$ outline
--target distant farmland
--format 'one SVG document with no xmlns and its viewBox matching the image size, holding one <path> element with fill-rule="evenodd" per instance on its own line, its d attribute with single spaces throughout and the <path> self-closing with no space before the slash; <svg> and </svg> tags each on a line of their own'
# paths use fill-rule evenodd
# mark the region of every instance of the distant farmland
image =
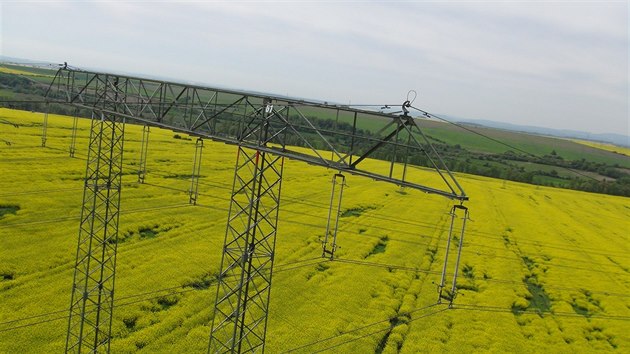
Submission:
<svg viewBox="0 0 630 354">
<path fill-rule="evenodd" d="M 442 268 L 450 200 L 349 175 L 347 188 L 344 192 L 343 209 L 354 211 L 340 220 L 338 261 L 321 260 L 320 238 L 324 235 L 332 171 L 286 160 L 267 342 L 268 353 L 295 352 L 381 353 L 454 352 L 559 352 L 630 351 L 630 257 L 629 253 L 630 202 L 628 198 L 545 187 L 458 173 L 459 181 L 470 196 L 471 219 L 465 237 L 458 286 L 461 290 L 452 309 L 434 305 L 437 299 L 436 286 Z M 205 148 L 198 206 L 190 206 L 187 199 L 195 141 L 166 130 L 152 129 L 146 184 L 136 184 L 137 163 L 140 152 L 141 127 L 127 124 L 125 154 L 112 351 L 118 353 L 141 351 L 162 353 L 206 351 L 215 293 L 214 281 L 218 270 L 226 223 L 236 147 L 207 141 Z M 68 156 L 72 119 L 50 115 L 47 148 L 40 147 L 42 114 L 0 109 L 0 116 L 7 124 L 0 124 L 0 169 L 3 173 L 0 182 L 0 352 L 61 352 L 64 346 L 85 169 L 88 121 L 80 119 L 76 159 Z M 450 137 L 427 126 L 428 134 L 445 141 Z M 428 180 L 436 177 L 415 167 L 409 171 Z M 565 154 L 565 145 L 555 147 L 558 154 Z"/>
<path fill-rule="evenodd" d="M 459 172 L 520 182 L 614 195 L 630 196 L 630 155 L 617 153 L 624 148 L 591 143 L 474 126 L 474 133 L 466 130 L 471 128 L 420 118 L 416 121 L 451 169 Z M 11 108 L 42 112 L 47 109 L 43 98 L 56 71 L 46 69 L 4 64 L 0 66 L 0 105 Z M 332 117 L 322 117 L 319 110 L 303 106 L 302 112 L 320 129 L 333 127 Z M 77 114 L 84 117 L 90 117 L 90 111 L 83 109 L 78 110 L 58 103 L 52 103 L 47 106 L 51 113 L 66 114 Z M 373 134 L 384 125 L 382 118 L 371 117 L 359 120 L 357 128 Z M 353 115 L 342 111 L 335 119 L 333 130 L 350 132 Z M 372 157 L 386 159 L 396 152 L 380 149 Z M 429 166 L 428 162 L 410 156 L 410 160 L 415 164 Z M 77 83 L 81 83 L 82 77 L 77 77 Z"/>
</svg>

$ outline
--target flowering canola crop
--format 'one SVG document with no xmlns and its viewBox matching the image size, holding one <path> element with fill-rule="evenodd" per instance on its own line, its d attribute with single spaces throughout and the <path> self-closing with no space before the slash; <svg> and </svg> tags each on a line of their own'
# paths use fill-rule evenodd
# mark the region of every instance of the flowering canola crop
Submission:
<svg viewBox="0 0 630 354">
<path fill-rule="evenodd" d="M 437 287 L 444 260 L 452 200 L 348 175 L 339 226 L 337 260 L 321 260 L 321 239 L 324 235 L 333 171 L 287 160 L 285 166 L 266 348 L 269 353 L 289 352 L 308 353 L 324 350 L 341 353 L 495 352 L 559 352 L 630 351 L 630 255 L 628 251 L 630 228 L 630 199 L 543 187 L 461 174 L 456 176 L 472 200 L 464 204 L 470 208 L 457 281 L 458 291 L 451 308 L 437 303 Z M 159 353 L 206 351 L 228 208 L 237 147 L 207 141 L 204 150 L 197 206 L 187 204 L 195 138 L 151 127 L 145 184 L 136 183 L 142 127 L 128 123 L 126 127 L 112 350 L 122 354 L 140 350 Z M 79 119 L 75 158 L 68 157 L 72 118 L 49 115 L 46 147 L 41 147 L 43 114 L 0 109 L 0 264 L 0 352 L 58 352 L 64 349 L 86 160 L 89 120 Z M 408 172 L 430 182 L 440 177 L 424 169 L 411 168 Z M 452 242 L 448 272 L 452 277 L 457 242 Z M 367 161 L 375 169 L 382 167 L 382 161 Z"/>
</svg>

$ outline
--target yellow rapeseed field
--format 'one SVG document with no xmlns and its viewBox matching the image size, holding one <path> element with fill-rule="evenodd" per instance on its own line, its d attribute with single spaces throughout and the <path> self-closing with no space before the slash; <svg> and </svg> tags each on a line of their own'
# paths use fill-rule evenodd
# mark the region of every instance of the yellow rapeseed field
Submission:
<svg viewBox="0 0 630 354">
<path fill-rule="evenodd" d="M 439 275 L 443 264 L 451 200 L 355 176 L 348 176 L 342 209 L 354 211 L 340 220 L 338 260 L 330 261 L 320 259 L 333 171 L 286 160 L 266 349 L 268 353 L 325 351 L 333 353 L 536 352 L 580 353 L 614 351 L 630 352 L 630 256 L 628 249 L 630 222 L 630 199 L 543 187 L 461 174 L 456 176 L 471 198 L 466 204 L 470 210 L 458 278 L 459 293 L 452 308 L 436 304 Z M 127 124 L 126 131 L 112 350 L 116 353 L 146 352 L 155 353 L 206 352 L 216 288 L 211 284 L 219 267 L 237 147 L 207 141 L 201 171 L 199 205 L 192 206 L 187 203 L 195 139 L 165 130 L 151 128 L 146 184 L 138 184 L 136 174 L 140 150 L 141 126 Z M 49 115 L 47 147 L 40 147 L 43 115 L 0 108 L 0 353 L 39 353 L 63 351 L 82 198 L 89 120 L 80 118 L 76 158 L 68 157 L 72 120 L 68 117 Z M 417 177 L 431 182 L 437 177 L 426 170 L 409 169 Z M 382 164 L 378 161 L 367 161 L 376 169 Z"/>
<path fill-rule="evenodd" d="M 21 70 L 12 68 L 4 67 L 0 66 L 0 73 L 12 74 L 19 75 L 31 76 L 36 77 L 52 77 L 55 75 L 49 75 L 39 74 L 25 70 Z"/>
<path fill-rule="evenodd" d="M 594 142 L 592 141 L 576 139 L 570 139 L 573 141 L 580 144 L 596 148 L 607 151 L 609 151 L 628 156 L 630 156 L 630 148 L 611 144 Z"/>
</svg>

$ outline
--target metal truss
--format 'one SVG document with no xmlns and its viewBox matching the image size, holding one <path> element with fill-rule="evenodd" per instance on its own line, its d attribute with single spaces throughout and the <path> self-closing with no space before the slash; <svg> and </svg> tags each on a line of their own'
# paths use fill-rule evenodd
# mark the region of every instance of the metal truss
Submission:
<svg viewBox="0 0 630 354">
<path fill-rule="evenodd" d="M 19 125 L 3 118 L 0 118 L 0 124 L 5 124 L 10 125 L 17 129 L 18 127 L 19 129 Z M 12 142 L 11 141 L 0 138 L 0 142 L 4 142 L 6 145 L 11 146 L 12 144 Z"/>
<path fill-rule="evenodd" d="M 150 128 L 148 125 L 144 125 L 142 131 L 141 149 L 140 154 L 140 158 L 138 166 L 138 183 L 144 183 L 146 175 L 146 171 L 147 157 L 149 138 Z"/>
<path fill-rule="evenodd" d="M 73 353 L 88 352 L 96 353 L 109 352 L 114 302 L 114 283 L 116 271 L 116 257 L 122 171 L 125 118 L 115 114 L 115 104 L 120 98 L 117 77 L 107 78 L 107 85 L 100 86 L 100 93 L 104 99 L 100 106 L 92 107 L 92 115 L 81 217 L 72 290 L 65 351 Z"/>
<path fill-rule="evenodd" d="M 112 319 L 118 226 L 122 167 L 124 124 L 118 117 L 101 112 L 98 117 L 92 119 L 79 237 L 76 258 L 66 345 L 66 352 L 109 352 L 111 324 Z"/>
<path fill-rule="evenodd" d="M 332 188 L 339 184 L 339 201 L 335 210 L 338 216 L 343 185 L 343 172 L 443 196 L 463 203 L 468 197 L 419 126 L 416 119 L 408 115 L 408 101 L 402 104 L 402 114 L 377 112 L 345 106 L 268 95 L 72 69 L 64 66 L 57 73 L 47 93 L 47 100 L 99 111 L 106 121 L 115 122 L 117 118 L 125 118 L 151 126 L 159 127 L 238 146 L 239 152 L 235 170 L 233 187 L 208 352 L 262 352 L 264 348 L 273 266 L 284 157 L 339 171 Z M 103 332 L 111 323 L 113 288 L 115 249 L 105 248 L 109 234 L 88 237 L 97 248 L 101 244 L 103 257 L 94 262 L 97 267 L 77 262 L 78 279 L 87 285 L 73 291 L 73 315 L 69 324 L 68 348 L 74 348 L 86 338 L 91 338 L 93 345 L 90 350 L 101 343 L 108 345 L 109 331 Z M 111 212 L 103 214 L 95 202 L 91 208 L 84 206 L 86 225 L 96 225 L 98 231 L 117 229 L 118 193 L 109 197 L 107 205 L 115 204 L 116 222 L 111 221 Z M 91 280 L 95 268 L 99 268 L 112 285 L 100 283 L 97 289 L 106 288 L 108 308 L 100 297 L 93 299 L 94 286 Z M 191 179 L 190 202 L 195 204 L 197 197 L 196 176 L 198 182 L 201 147 L 198 142 Z M 329 238 L 333 223 L 330 216 L 322 255 L 333 257 L 336 244 L 335 233 Z M 435 171 L 439 176 L 436 182 L 425 174 L 409 174 L 407 169 L 414 166 Z M 90 189 L 86 186 L 86 203 L 101 200 L 99 187 Z M 82 248 L 85 237 L 81 235 L 77 260 L 94 258 Z M 96 166 L 111 166 L 110 170 L 120 171 L 113 157 Z M 101 318 L 90 318 L 97 307 L 110 322 L 101 324 Z M 446 274 L 444 270 L 439 292 L 442 300 Z M 371 163 L 372 158 L 387 161 L 389 165 Z M 104 150 L 114 152 L 112 145 L 105 140 Z M 456 271 L 453 281 L 451 301 L 456 290 Z M 335 192 L 333 188 L 330 213 L 333 214 Z M 464 226 L 458 251 L 461 252 Z M 81 316 L 80 325 L 73 319 Z"/>
<path fill-rule="evenodd" d="M 76 139 L 78 127 L 78 109 L 75 109 L 75 113 L 73 117 L 73 123 L 71 135 L 71 139 L 69 149 L 69 154 L 70 158 L 75 156 L 76 148 Z"/>
<path fill-rule="evenodd" d="M 457 294 L 457 279 L 461 255 L 466 223 L 469 217 L 468 208 L 462 205 L 454 205 L 451 210 L 450 214 L 451 220 L 448 234 L 443 267 L 440 282 L 438 286 L 438 304 L 442 303 L 442 300 L 447 300 L 451 306 Z M 454 267 L 451 288 L 446 290 L 446 281 L 449 262 L 449 256 L 451 245 L 451 241 L 455 239 L 457 243 L 457 254 Z M 461 231 L 457 241 L 457 236 L 453 235 L 456 219 L 458 218 L 457 211 L 461 211 Z"/>
<path fill-rule="evenodd" d="M 202 155 L 204 144 L 202 138 L 197 138 L 195 145 L 195 153 L 193 159 L 193 164 L 191 176 L 191 185 L 189 191 L 189 203 L 195 205 L 197 204 L 200 173 L 202 159 Z"/>
<path fill-rule="evenodd" d="M 322 258 L 329 257 L 331 260 L 334 259 L 334 254 L 337 248 L 337 235 L 344 185 L 345 187 L 345 175 L 338 173 L 332 177 L 332 187 L 331 196 L 327 221 L 325 237 L 322 243 Z"/>
<path fill-rule="evenodd" d="M 467 200 L 467 196 L 418 125 L 418 121 L 405 113 L 401 115 L 358 109 L 343 105 L 336 105 L 240 91 L 227 90 L 120 75 L 116 75 L 66 68 L 60 68 L 57 73 L 47 93 L 47 99 L 85 108 L 101 107 L 107 99 L 102 93 L 102 88 L 115 77 L 119 82 L 117 86 L 119 98 L 106 112 L 114 112 L 118 115 L 154 126 L 162 127 L 192 135 L 272 153 L 311 164 L 412 188 L 458 200 Z M 271 136 L 268 145 L 260 146 L 255 137 L 247 133 L 247 126 L 261 125 L 261 116 L 258 111 L 268 101 L 274 108 L 274 118 L 269 128 L 283 133 Z M 438 172 L 440 178 L 436 183 L 423 177 L 406 173 L 408 164 L 428 166 Z M 368 163 L 370 157 L 390 162 L 390 168 L 381 170 Z M 402 176 L 395 176 L 396 165 L 403 169 Z"/>
<path fill-rule="evenodd" d="M 42 126 L 42 128 L 41 147 L 46 147 L 47 137 L 48 120 L 49 104 L 46 104 Z"/>
<path fill-rule="evenodd" d="M 235 170 L 235 175 L 220 274 L 209 346 L 209 353 L 263 352 L 264 348 L 273 268 L 281 185 L 284 159 L 280 156 L 240 147 Z"/>
</svg>

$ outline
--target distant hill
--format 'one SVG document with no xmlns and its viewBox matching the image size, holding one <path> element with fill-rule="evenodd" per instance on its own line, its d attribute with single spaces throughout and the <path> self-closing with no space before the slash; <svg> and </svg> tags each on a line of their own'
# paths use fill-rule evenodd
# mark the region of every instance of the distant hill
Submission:
<svg viewBox="0 0 630 354">
<path fill-rule="evenodd" d="M 27 59 L 11 57 L 7 56 L 0 55 L 0 63 L 20 65 L 25 65 L 43 68 L 54 69 L 58 68 L 61 63 L 54 63 L 46 61 L 39 61 Z"/>
<path fill-rule="evenodd" d="M 584 191 L 617 195 L 630 196 L 630 153 L 621 153 L 621 148 L 599 148 L 596 143 L 580 143 L 559 137 L 574 137 L 584 141 L 590 139 L 609 142 L 604 135 L 530 127 L 479 120 L 468 120 L 455 117 L 446 117 L 451 121 L 462 121 L 466 125 L 474 127 L 475 134 L 465 131 L 462 127 L 419 116 L 417 121 L 426 137 L 447 166 L 453 171 L 534 184 L 575 189 Z M 51 69 L 39 66 L 35 68 L 20 64 L 2 64 L 0 68 L 0 106 L 34 112 L 47 112 L 66 115 L 76 114 L 83 117 L 90 117 L 91 113 L 89 109 L 78 110 L 65 104 L 56 103 L 46 104 L 42 102 L 53 77 Z M 305 111 L 314 127 L 329 130 L 331 117 L 312 110 Z M 377 133 L 385 124 L 381 118 L 367 118 L 357 121 L 357 128 Z M 345 134 L 339 135 L 348 138 L 354 129 L 349 116 L 340 117 L 336 129 Z M 411 154 L 405 158 L 412 165 L 432 167 L 432 161 L 426 159 L 420 154 Z M 379 149 L 369 157 L 377 159 L 387 159 L 396 154 L 395 150 Z M 368 151 L 371 147 L 369 140 L 355 144 L 356 151 Z M 618 145 L 628 145 L 627 137 L 611 140 Z M 290 143 L 299 145 L 301 141 L 297 140 Z"/>
<path fill-rule="evenodd" d="M 481 119 L 471 119 L 444 115 L 441 116 L 450 120 L 469 125 L 473 125 L 505 130 L 530 133 L 563 138 L 573 138 L 614 144 L 619 146 L 630 147 L 630 136 L 621 134 L 609 133 L 604 133 L 598 134 L 580 131 L 561 129 L 557 129 L 534 126 L 520 125 Z M 0 62 L 22 65 L 30 65 L 52 69 L 58 67 L 58 64 L 47 62 L 38 62 L 28 59 L 11 57 L 0 55 Z M 158 80 L 164 80 L 189 84 L 205 86 L 207 84 L 197 82 L 176 80 L 166 77 L 145 74 L 141 76 Z M 219 85 L 210 85 L 217 88 L 225 89 L 254 94 L 271 94 L 268 93 L 238 89 Z M 137 73 L 119 72 L 121 74 L 126 75 L 139 76 Z M 324 103 L 330 103 L 318 100 L 308 99 L 310 101 Z M 305 99 L 301 97 L 294 97 L 286 96 L 287 98 L 298 99 Z M 283 95 L 273 94 L 279 97 Z"/>
<path fill-rule="evenodd" d="M 523 132 L 545 135 L 564 138 L 574 138 L 599 142 L 610 143 L 621 146 L 630 147 L 630 136 L 626 135 L 610 133 L 604 133 L 598 134 L 572 130 L 558 129 L 512 124 L 487 120 L 471 119 L 452 117 L 447 117 L 451 120 L 454 120 L 460 123 L 464 123 L 468 125 L 476 125 L 499 129 Z"/>
</svg>

